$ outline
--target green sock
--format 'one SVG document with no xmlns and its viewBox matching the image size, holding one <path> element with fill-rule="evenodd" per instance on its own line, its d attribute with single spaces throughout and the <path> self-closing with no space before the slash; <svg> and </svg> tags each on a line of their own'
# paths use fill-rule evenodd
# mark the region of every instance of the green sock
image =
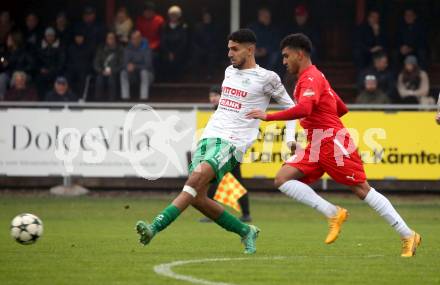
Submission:
<svg viewBox="0 0 440 285">
<path fill-rule="evenodd" d="M 229 213 L 225 210 L 215 222 L 220 226 L 226 230 L 229 231 L 236 233 L 242 237 L 246 236 L 249 233 L 250 229 L 249 225 L 246 224 L 242 222 L 237 218 Z"/>
<path fill-rule="evenodd" d="M 172 204 L 171 204 L 165 208 L 161 213 L 154 218 L 152 224 L 153 230 L 157 233 L 163 230 L 169 225 L 179 216 L 181 212 L 177 207 Z"/>
</svg>

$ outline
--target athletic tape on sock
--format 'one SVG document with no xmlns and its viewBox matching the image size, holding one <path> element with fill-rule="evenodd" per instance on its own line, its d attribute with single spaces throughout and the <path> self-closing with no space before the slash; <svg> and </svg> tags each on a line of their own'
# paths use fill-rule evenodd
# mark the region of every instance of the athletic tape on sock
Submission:
<svg viewBox="0 0 440 285">
<path fill-rule="evenodd" d="M 194 199 L 197 195 L 197 191 L 192 187 L 188 185 L 186 185 L 184 186 L 182 191 L 187 193 L 194 197 Z"/>
</svg>

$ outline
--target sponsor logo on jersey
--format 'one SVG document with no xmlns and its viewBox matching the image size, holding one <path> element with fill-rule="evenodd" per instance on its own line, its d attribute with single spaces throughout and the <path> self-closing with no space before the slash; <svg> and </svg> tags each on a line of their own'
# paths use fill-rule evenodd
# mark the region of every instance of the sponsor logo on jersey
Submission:
<svg viewBox="0 0 440 285">
<path fill-rule="evenodd" d="M 242 83 L 244 85 L 250 85 L 251 83 L 250 79 L 248 78 L 247 78 L 243 80 Z"/>
<path fill-rule="evenodd" d="M 302 95 L 305 97 L 310 97 L 315 95 L 315 92 L 311 89 L 306 89 L 303 93 Z"/>
<path fill-rule="evenodd" d="M 223 106 L 238 110 L 242 109 L 241 108 L 241 103 L 232 100 L 226 99 L 221 99 L 220 101 L 220 105 Z"/>
<path fill-rule="evenodd" d="M 225 86 L 222 86 L 222 91 L 225 95 L 229 95 L 237 97 L 241 97 L 243 98 L 247 96 L 248 94 L 248 92 L 241 90 Z"/>
</svg>

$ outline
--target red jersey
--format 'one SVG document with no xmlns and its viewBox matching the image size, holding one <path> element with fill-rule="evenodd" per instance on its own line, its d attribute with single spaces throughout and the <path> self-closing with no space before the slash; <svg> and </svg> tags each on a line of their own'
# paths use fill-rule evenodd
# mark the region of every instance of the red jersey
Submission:
<svg viewBox="0 0 440 285">
<path fill-rule="evenodd" d="M 155 14 L 151 19 L 147 19 L 143 16 L 139 16 L 136 21 L 136 29 L 138 29 L 141 33 L 143 37 L 147 39 L 149 43 L 149 47 L 154 50 L 158 49 L 160 45 L 160 35 L 162 27 L 164 23 L 165 22 L 163 17 L 159 15 Z"/>
<path fill-rule="evenodd" d="M 294 93 L 294 97 L 297 102 L 296 106 L 283 111 L 267 115 L 267 120 L 285 120 L 300 119 L 301 126 L 308 131 L 307 136 L 309 143 L 304 150 L 300 149 L 286 163 L 286 164 L 298 169 L 305 175 L 299 181 L 309 184 L 317 180 L 326 172 L 336 181 L 345 185 L 356 185 L 365 182 L 366 178 L 361 159 L 355 148 L 354 144 L 342 123 L 340 117 L 349 111 L 343 102 L 330 86 L 324 75 L 313 65 L 311 65 L 301 72 Z M 324 132 L 331 136 L 325 135 L 321 136 Z M 315 137 L 314 131 L 319 135 Z M 332 128 L 332 132 L 326 131 Z"/>
<path fill-rule="evenodd" d="M 339 118 L 349 111 L 340 98 L 332 88 L 323 74 L 313 64 L 301 72 L 296 85 L 293 96 L 296 101 L 296 106 L 286 110 L 268 115 L 266 120 L 287 120 L 300 119 L 300 123 L 303 128 L 308 130 L 308 139 L 310 141 L 313 130 L 318 129 L 324 130 L 333 129 L 335 134 L 338 130 L 345 128 Z"/>
</svg>

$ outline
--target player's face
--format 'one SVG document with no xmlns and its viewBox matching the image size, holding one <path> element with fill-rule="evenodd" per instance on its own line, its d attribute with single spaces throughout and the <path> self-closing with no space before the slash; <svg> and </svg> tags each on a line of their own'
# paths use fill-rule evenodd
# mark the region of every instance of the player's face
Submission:
<svg viewBox="0 0 440 285">
<path fill-rule="evenodd" d="M 250 44 L 242 43 L 238 43 L 233 41 L 229 41 L 228 44 L 228 50 L 229 48 L 228 56 L 234 68 L 236 68 L 241 69 L 245 64 L 249 57 L 252 56 L 252 49 Z"/>
<path fill-rule="evenodd" d="M 295 50 L 288 47 L 284 47 L 282 51 L 283 63 L 290 74 L 297 74 L 299 70 L 300 66 L 300 62 L 304 55 L 301 51 Z"/>
</svg>

